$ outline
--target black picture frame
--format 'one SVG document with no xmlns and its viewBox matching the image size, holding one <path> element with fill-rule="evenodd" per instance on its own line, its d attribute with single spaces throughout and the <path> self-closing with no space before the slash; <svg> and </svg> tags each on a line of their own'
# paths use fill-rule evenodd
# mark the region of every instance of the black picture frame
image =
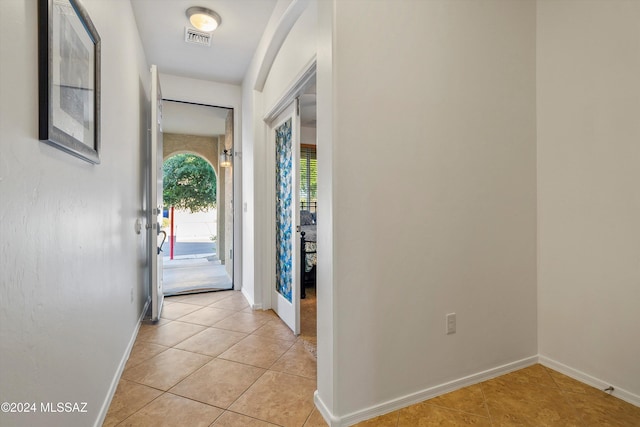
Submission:
<svg viewBox="0 0 640 427">
<path fill-rule="evenodd" d="M 87 12 L 79 0 L 38 0 L 39 129 L 39 139 L 70 154 L 94 164 L 100 163 L 100 64 L 101 43 L 100 38 Z"/>
</svg>

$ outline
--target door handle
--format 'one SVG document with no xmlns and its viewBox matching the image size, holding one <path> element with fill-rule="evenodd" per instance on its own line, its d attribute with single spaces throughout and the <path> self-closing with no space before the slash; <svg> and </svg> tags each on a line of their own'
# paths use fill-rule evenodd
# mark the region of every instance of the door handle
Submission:
<svg viewBox="0 0 640 427">
<path fill-rule="evenodd" d="M 158 230 L 158 235 L 161 234 L 163 235 L 163 238 L 161 243 L 160 246 L 157 247 L 157 255 L 159 255 L 162 251 L 162 249 L 161 248 L 165 241 L 167 236 L 166 232 L 164 230 L 160 230 L 159 232 Z"/>
</svg>

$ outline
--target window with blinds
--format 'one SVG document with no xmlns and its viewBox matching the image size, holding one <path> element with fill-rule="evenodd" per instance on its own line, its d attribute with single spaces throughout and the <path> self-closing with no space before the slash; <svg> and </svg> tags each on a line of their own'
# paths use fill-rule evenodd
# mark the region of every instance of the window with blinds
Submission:
<svg viewBox="0 0 640 427">
<path fill-rule="evenodd" d="M 300 154 L 300 198 L 301 210 L 307 210 L 311 212 L 316 212 L 317 204 L 317 171 L 316 146 L 312 145 L 301 145 Z"/>
</svg>

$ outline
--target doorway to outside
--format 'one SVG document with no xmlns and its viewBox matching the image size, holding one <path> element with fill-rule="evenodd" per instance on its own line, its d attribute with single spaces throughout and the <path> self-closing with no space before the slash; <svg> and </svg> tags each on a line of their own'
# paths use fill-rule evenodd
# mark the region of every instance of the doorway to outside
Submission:
<svg viewBox="0 0 640 427">
<path fill-rule="evenodd" d="M 164 209 L 162 227 L 168 237 L 162 246 L 163 266 L 163 290 L 165 296 L 233 289 L 233 109 L 168 100 L 163 100 L 163 135 Z"/>
</svg>

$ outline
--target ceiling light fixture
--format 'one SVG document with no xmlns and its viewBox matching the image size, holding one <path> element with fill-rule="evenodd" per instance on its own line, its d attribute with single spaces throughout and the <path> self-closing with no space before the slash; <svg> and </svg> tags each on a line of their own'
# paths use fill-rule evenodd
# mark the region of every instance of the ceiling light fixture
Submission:
<svg viewBox="0 0 640 427">
<path fill-rule="evenodd" d="M 187 9 L 186 11 L 186 15 L 193 26 L 198 29 L 205 32 L 213 32 L 221 23 L 221 17 L 214 11 L 203 7 L 195 6 Z"/>
</svg>

